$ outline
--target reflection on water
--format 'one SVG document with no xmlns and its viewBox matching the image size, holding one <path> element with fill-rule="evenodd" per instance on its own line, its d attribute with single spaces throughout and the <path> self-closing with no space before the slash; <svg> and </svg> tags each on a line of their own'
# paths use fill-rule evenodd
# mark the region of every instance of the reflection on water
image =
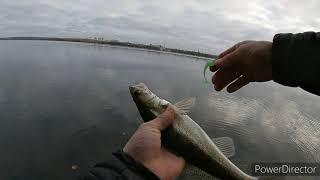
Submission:
<svg viewBox="0 0 320 180">
<path fill-rule="evenodd" d="M 136 108 L 128 92 L 128 85 L 133 83 L 144 82 L 158 95 L 172 102 L 191 97 L 197 97 L 196 105 L 190 113 L 190 117 L 199 123 L 208 133 L 212 137 L 228 136 L 233 138 L 236 148 L 236 155 L 230 159 L 242 169 L 250 174 L 250 163 L 263 161 L 310 162 L 319 161 L 320 138 L 319 119 L 320 98 L 305 92 L 300 89 L 283 87 L 271 82 L 251 84 L 237 92 L 232 94 L 214 91 L 212 87 L 203 83 L 202 70 L 205 61 L 179 56 L 129 49 L 122 49 L 105 46 L 96 46 L 73 43 L 26 41 L 0 41 L 0 48 L 0 134 L 0 166 L 1 172 L 0 179 L 65 179 L 80 175 L 90 166 L 99 161 L 107 160 L 111 152 L 121 148 L 141 121 Z M 185 172 L 180 179 L 193 179 L 200 176 L 204 179 L 208 179 L 207 175 L 194 170 Z M 299 179 L 297 176 L 289 179 Z M 317 179 L 311 177 L 304 179 Z"/>
</svg>

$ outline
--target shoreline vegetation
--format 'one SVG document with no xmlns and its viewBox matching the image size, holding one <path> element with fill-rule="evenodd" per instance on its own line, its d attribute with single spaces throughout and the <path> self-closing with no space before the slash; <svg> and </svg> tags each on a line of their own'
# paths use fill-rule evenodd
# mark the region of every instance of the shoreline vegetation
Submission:
<svg viewBox="0 0 320 180">
<path fill-rule="evenodd" d="M 149 44 L 149 45 L 144 44 L 140 44 L 128 42 L 124 42 L 116 40 L 105 40 L 102 38 L 67 38 L 47 37 L 7 37 L 3 38 L 0 38 L 0 40 L 31 40 L 52 41 L 56 41 L 73 42 L 77 42 L 95 44 L 104 44 L 113 46 L 117 46 L 134 48 L 143 49 L 162 52 L 171 53 L 181 55 L 193 56 L 197 58 L 214 59 L 218 56 L 215 55 L 208 54 L 206 53 L 202 53 L 198 51 L 193 51 L 180 49 L 172 48 L 168 48 L 164 47 L 166 46 Z"/>
</svg>

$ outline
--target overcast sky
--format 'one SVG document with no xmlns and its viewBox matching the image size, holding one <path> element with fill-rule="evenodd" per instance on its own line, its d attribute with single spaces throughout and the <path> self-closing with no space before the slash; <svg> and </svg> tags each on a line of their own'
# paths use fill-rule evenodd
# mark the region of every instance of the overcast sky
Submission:
<svg viewBox="0 0 320 180">
<path fill-rule="evenodd" d="M 239 41 L 250 39 L 259 40 L 271 40 L 274 34 L 280 32 L 292 32 L 315 31 L 320 30 L 320 1 L 314 0 L 232 0 L 0 0 L 0 37 L 13 36 L 49 36 L 72 37 L 103 37 L 107 39 L 113 39 L 143 43 L 163 44 L 167 47 L 175 47 L 202 51 L 216 54 Z"/>
</svg>

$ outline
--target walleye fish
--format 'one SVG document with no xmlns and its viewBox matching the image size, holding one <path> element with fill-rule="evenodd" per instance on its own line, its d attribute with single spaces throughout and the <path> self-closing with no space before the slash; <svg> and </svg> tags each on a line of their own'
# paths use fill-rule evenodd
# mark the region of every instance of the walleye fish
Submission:
<svg viewBox="0 0 320 180">
<path fill-rule="evenodd" d="M 134 85 L 128 87 L 135 103 L 142 117 L 145 122 L 149 121 L 155 118 L 163 112 L 167 106 L 171 106 L 174 110 L 176 114 L 176 118 L 172 125 L 162 132 L 163 145 L 174 153 L 181 156 L 186 159 L 187 162 L 193 165 L 217 178 L 232 180 L 254 180 L 259 178 L 250 176 L 242 171 L 227 158 L 227 156 L 233 156 L 235 151 L 232 139 L 227 137 L 219 138 L 212 140 L 209 137 L 201 127 L 187 115 L 188 112 L 195 102 L 195 98 L 181 101 L 173 105 L 169 102 L 160 98 L 150 91 L 146 85 L 142 83 Z"/>
</svg>

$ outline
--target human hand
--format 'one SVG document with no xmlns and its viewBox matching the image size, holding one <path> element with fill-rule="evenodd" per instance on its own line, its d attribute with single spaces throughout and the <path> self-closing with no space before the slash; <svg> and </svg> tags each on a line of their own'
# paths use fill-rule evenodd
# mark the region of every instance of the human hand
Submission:
<svg viewBox="0 0 320 180">
<path fill-rule="evenodd" d="M 235 91 L 246 85 L 250 82 L 262 82 L 272 80 L 272 67 L 271 63 L 272 53 L 272 42 L 264 41 L 244 41 L 235 45 L 222 53 L 218 56 L 218 60 L 215 61 L 215 65 L 210 67 L 210 70 L 213 72 L 217 71 L 212 78 L 212 82 L 216 90 L 219 91 L 228 85 L 227 90 L 230 93 Z"/>
<path fill-rule="evenodd" d="M 185 161 L 183 158 L 179 157 L 168 151 L 163 147 L 161 145 L 161 131 L 165 129 L 172 124 L 175 118 L 174 110 L 170 107 L 168 107 L 165 112 L 155 119 L 151 121 L 142 124 L 129 140 L 122 150 L 128 154 L 137 161 L 141 162 L 146 167 L 159 177 L 160 179 L 169 180 L 174 179 L 179 176 L 183 169 L 185 165 Z"/>
</svg>

